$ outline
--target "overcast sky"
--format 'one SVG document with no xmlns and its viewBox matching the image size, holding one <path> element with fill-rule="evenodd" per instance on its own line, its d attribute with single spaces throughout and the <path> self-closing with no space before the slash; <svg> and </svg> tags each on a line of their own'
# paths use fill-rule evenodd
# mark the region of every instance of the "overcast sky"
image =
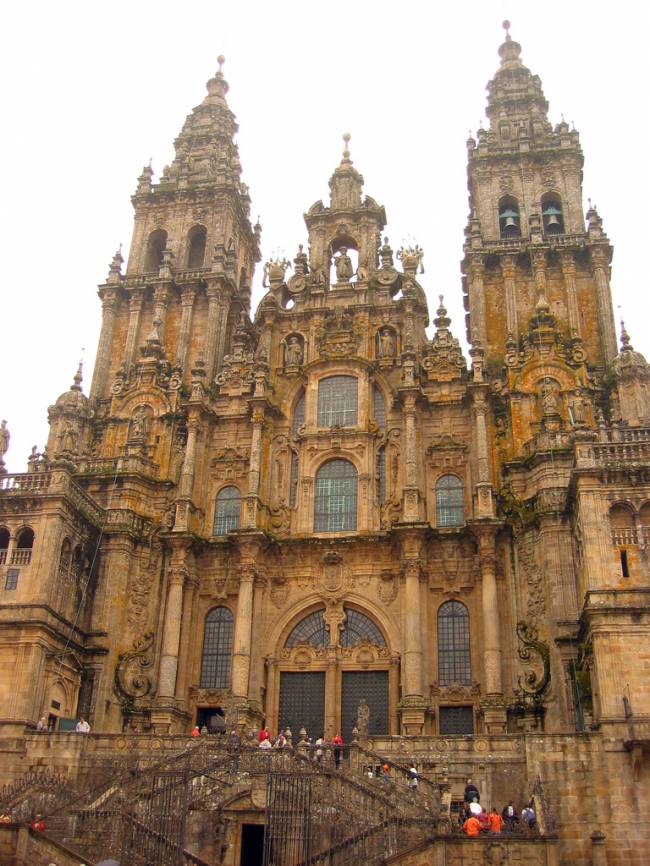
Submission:
<svg viewBox="0 0 650 866">
<path fill-rule="evenodd" d="M 579 129 L 585 156 L 584 194 L 597 205 L 615 249 L 613 283 L 615 311 L 623 313 L 635 347 L 650 357 L 649 279 L 646 267 L 648 186 L 648 16 L 646 4 L 590 2 L 423 2 L 368 0 L 286 2 L 83 2 L 14 2 L 4 8 L 0 40 L 4 130 L 0 140 L 2 269 L 0 418 L 6 418 L 13 438 L 6 459 L 9 471 L 24 471 L 31 445 L 43 447 L 47 436 L 47 408 L 70 384 L 80 356 L 85 356 L 84 391 L 88 391 L 101 320 L 96 285 L 105 279 L 110 259 L 121 241 L 127 253 L 132 227 L 131 198 L 139 172 L 151 156 L 156 177 L 173 156 L 173 141 L 190 109 L 201 101 L 220 52 L 225 54 L 230 106 L 238 118 L 243 180 L 250 185 L 254 218 L 260 214 L 264 261 L 276 250 L 290 257 L 307 238 L 302 215 L 318 198 L 327 199 L 327 181 L 341 156 L 343 131 L 350 130 L 352 159 L 365 178 L 365 191 L 387 208 L 389 237 L 394 248 L 410 237 L 425 249 L 423 282 L 433 310 L 443 292 L 457 337 L 464 333 L 459 264 L 467 213 L 465 140 L 485 116 L 485 86 L 498 67 L 497 48 L 503 40 L 502 19 L 509 18 L 525 64 L 541 77 L 554 125 L 562 114 Z M 261 267 L 255 277 L 254 304 L 261 298 Z"/>
</svg>

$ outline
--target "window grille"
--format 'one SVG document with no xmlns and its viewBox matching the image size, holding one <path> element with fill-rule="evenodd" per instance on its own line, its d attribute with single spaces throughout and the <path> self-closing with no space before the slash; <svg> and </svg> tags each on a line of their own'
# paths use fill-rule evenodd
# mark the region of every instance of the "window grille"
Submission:
<svg viewBox="0 0 650 866">
<path fill-rule="evenodd" d="M 377 499 L 380 504 L 384 503 L 386 499 L 386 477 L 385 454 L 385 449 L 383 446 L 378 449 L 376 465 Z"/>
<path fill-rule="evenodd" d="M 297 501 L 297 495 L 299 472 L 299 460 L 297 452 L 291 451 L 290 482 L 290 506 L 295 508 Z"/>
<path fill-rule="evenodd" d="M 358 383 L 356 378 L 348 376 L 332 376 L 320 380 L 318 391 L 318 427 L 325 427 L 340 426 L 344 427 L 357 426 Z"/>
<path fill-rule="evenodd" d="M 436 527 L 446 527 L 464 525 L 464 507 L 462 482 L 456 475 L 445 475 L 440 477 L 436 483 Z"/>
<path fill-rule="evenodd" d="M 227 607 L 216 607 L 206 615 L 202 660 L 200 688 L 228 688 L 230 684 L 230 678 L 233 634 L 233 615 Z"/>
<path fill-rule="evenodd" d="M 366 615 L 356 610 L 344 607 L 345 617 L 345 621 L 341 634 L 340 645 L 343 647 L 352 647 L 362 641 L 367 641 L 378 646 L 386 646 L 386 642 L 382 633 L 373 621 Z"/>
<path fill-rule="evenodd" d="M 438 679 L 441 686 L 456 684 L 472 685 L 471 671 L 471 664 L 469 618 L 468 611 L 463 603 L 455 601 L 448 601 L 441 605 L 438 612 Z"/>
<path fill-rule="evenodd" d="M 315 647 L 324 647 L 329 645 L 329 637 L 323 614 L 323 610 L 317 610 L 306 617 L 297 624 L 290 633 L 285 643 L 285 648 L 290 648 L 300 643 L 308 643 Z"/>
<path fill-rule="evenodd" d="M 239 528 L 240 524 L 241 498 L 239 490 L 233 486 L 229 486 L 222 489 L 217 496 L 216 503 L 213 535 L 224 535 L 233 530 Z"/>
<path fill-rule="evenodd" d="M 316 475 L 314 526 L 315 531 L 324 532 L 331 532 L 357 530 L 357 471 L 353 464 L 346 460 L 331 460 L 321 467 Z"/>
<path fill-rule="evenodd" d="M 5 590 L 16 590 L 17 588 L 18 579 L 20 570 L 16 568 L 9 568 L 6 573 L 5 584 Z"/>
<path fill-rule="evenodd" d="M 375 423 L 380 430 L 383 430 L 385 426 L 385 419 L 386 415 L 384 398 L 380 389 L 375 384 L 373 387 L 373 411 Z"/>
<path fill-rule="evenodd" d="M 299 430 L 305 423 L 305 393 L 303 390 L 295 405 L 292 422 L 292 435 L 296 436 L 298 434 Z"/>
<path fill-rule="evenodd" d="M 473 708 L 470 706 L 440 706 L 439 711 L 440 735 L 462 735 L 473 734 L 474 730 L 473 725 Z"/>
</svg>

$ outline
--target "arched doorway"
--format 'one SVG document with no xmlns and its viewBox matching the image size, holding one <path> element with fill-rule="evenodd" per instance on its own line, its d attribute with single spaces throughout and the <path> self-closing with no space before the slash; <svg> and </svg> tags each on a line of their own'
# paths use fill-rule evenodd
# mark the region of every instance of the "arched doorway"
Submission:
<svg viewBox="0 0 650 866">
<path fill-rule="evenodd" d="M 302 617 L 289 630 L 284 639 L 275 666 L 273 687 L 269 696 L 277 710 L 270 715 L 279 730 L 290 728 L 296 742 L 303 727 L 314 740 L 324 733 L 328 739 L 340 731 L 345 742 L 351 741 L 360 702 L 364 699 L 369 708 L 369 733 L 375 735 L 389 734 L 397 729 L 393 709 L 397 703 L 397 659 L 392 656 L 383 632 L 369 616 L 356 608 L 347 605 L 334 609 L 318 608 Z"/>
</svg>

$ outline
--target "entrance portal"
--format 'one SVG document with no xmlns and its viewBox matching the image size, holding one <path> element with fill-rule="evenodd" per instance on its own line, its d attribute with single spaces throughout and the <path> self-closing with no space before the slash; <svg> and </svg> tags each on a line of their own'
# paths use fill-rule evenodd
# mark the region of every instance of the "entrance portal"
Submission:
<svg viewBox="0 0 650 866">
<path fill-rule="evenodd" d="M 352 739 L 352 731 L 357 722 L 357 715 L 359 703 L 363 697 L 369 708 L 369 718 L 368 733 L 372 735 L 387 734 L 389 730 L 388 701 L 388 671 L 344 671 L 342 675 L 342 704 L 341 721 L 343 741 L 348 744 Z"/>
<path fill-rule="evenodd" d="M 294 742 L 298 742 L 300 729 L 304 727 L 313 739 L 320 737 L 324 731 L 324 716 L 325 672 L 280 672 L 279 729 L 290 728 L 293 734 Z"/>
<path fill-rule="evenodd" d="M 244 824 L 242 827 L 242 840 L 241 849 L 240 866 L 262 866 L 263 862 L 264 848 L 264 825 L 259 824 Z"/>
</svg>

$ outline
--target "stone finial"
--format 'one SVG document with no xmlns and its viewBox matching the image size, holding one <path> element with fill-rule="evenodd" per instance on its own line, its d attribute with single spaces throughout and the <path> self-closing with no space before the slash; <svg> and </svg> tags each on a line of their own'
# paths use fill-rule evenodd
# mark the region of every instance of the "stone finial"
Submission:
<svg viewBox="0 0 650 866">
<path fill-rule="evenodd" d="M 138 184 L 136 194 L 146 194 L 150 192 L 152 187 L 152 178 L 154 173 L 152 168 L 151 159 L 148 164 L 144 167 L 141 174 L 138 178 Z"/>
<path fill-rule="evenodd" d="M 294 259 L 294 273 L 300 275 L 304 275 L 308 273 L 308 256 L 303 252 L 304 248 L 302 244 L 299 244 L 297 253 Z"/>
<path fill-rule="evenodd" d="M 82 392 L 82 384 L 83 378 L 82 374 L 83 366 L 83 361 L 80 359 L 77 371 L 74 376 L 72 385 L 70 390 Z"/>
<path fill-rule="evenodd" d="M 621 324 L 621 351 L 633 351 L 633 347 L 628 333 L 626 330 L 624 321 L 621 317 L 620 326 Z"/>
<path fill-rule="evenodd" d="M 439 296 L 439 305 L 436 318 L 434 319 L 434 323 L 438 332 L 447 331 L 452 320 L 447 316 L 447 310 L 444 304 L 444 297 L 441 293 Z"/>
<path fill-rule="evenodd" d="M 7 421 L 3 419 L 0 423 L 0 473 L 5 471 L 4 455 L 5 455 L 9 447 L 11 435 L 9 430 L 7 427 Z"/>
<path fill-rule="evenodd" d="M 223 75 L 222 68 L 226 58 L 222 54 L 217 57 L 218 69 L 214 77 L 209 80 L 206 84 L 208 95 L 205 99 L 218 100 L 223 100 L 229 89 L 229 86 Z"/>
<path fill-rule="evenodd" d="M 342 162 L 345 163 L 351 163 L 350 155 L 349 144 L 351 137 L 350 132 L 345 132 L 342 137 L 344 142 L 344 146 Z"/>
</svg>

